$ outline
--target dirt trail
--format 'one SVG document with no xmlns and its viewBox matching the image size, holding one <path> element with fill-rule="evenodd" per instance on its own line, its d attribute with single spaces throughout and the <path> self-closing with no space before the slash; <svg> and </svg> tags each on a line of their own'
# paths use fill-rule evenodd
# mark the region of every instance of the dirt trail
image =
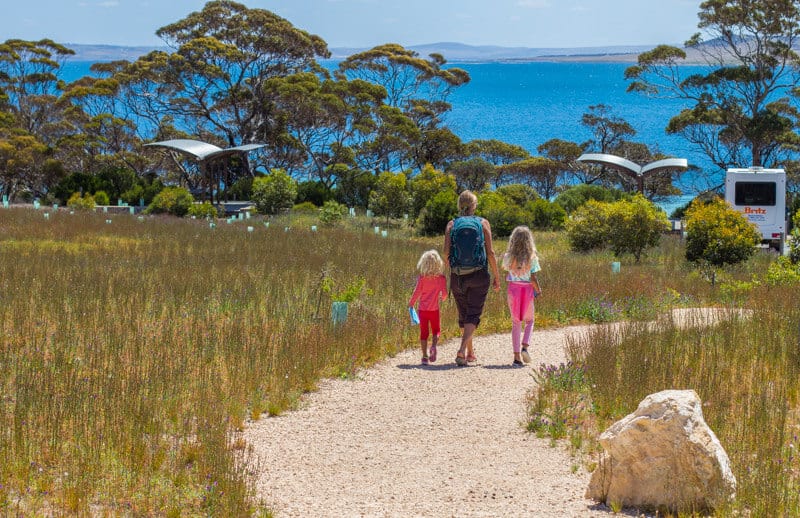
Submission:
<svg viewBox="0 0 800 518">
<path fill-rule="evenodd" d="M 356 516 L 393 517 L 512 517 L 516 516 L 561 517 L 611 516 L 611 511 L 583 498 L 590 476 L 582 467 L 573 473 L 575 462 L 562 447 L 551 447 L 548 439 L 539 439 L 524 430 L 526 393 L 533 387 L 532 370 L 540 365 L 565 362 L 564 342 L 568 334 L 586 332 L 588 325 L 533 332 L 530 351 L 533 361 L 524 368 L 513 368 L 510 334 L 476 337 L 475 346 L 478 363 L 459 368 L 453 363 L 458 341 L 451 340 L 439 346 L 439 360 L 429 366 L 420 366 L 418 349 L 408 350 L 359 374 L 355 380 L 325 380 L 318 391 L 308 395 L 299 410 L 250 423 L 243 435 L 264 467 L 257 484 L 260 497 L 281 517 L 345 517 Z"/>
</svg>

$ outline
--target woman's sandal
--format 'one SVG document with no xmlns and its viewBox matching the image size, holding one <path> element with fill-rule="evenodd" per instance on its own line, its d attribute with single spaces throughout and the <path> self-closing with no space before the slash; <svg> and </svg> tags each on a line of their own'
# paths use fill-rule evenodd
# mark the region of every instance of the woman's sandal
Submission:
<svg viewBox="0 0 800 518">
<path fill-rule="evenodd" d="M 466 361 L 470 363 L 478 362 L 477 361 L 477 359 L 475 355 L 473 354 L 466 356 Z"/>
<path fill-rule="evenodd" d="M 465 366 L 469 363 L 467 363 L 467 358 L 460 354 L 457 354 L 456 358 L 455 359 L 455 363 L 459 366 Z"/>
</svg>

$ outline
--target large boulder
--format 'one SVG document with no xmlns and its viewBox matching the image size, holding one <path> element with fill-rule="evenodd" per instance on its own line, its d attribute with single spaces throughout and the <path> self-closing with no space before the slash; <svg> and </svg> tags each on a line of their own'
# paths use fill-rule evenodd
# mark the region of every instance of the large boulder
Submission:
<svg viewBox="0 0 800 518">
<path fill-rule="evenodd" d="M 692 390 L 666 390 L 646 397 L 634 412 L 614 424 L 601 435 L 599 441 L 605 451 L 597 469 L 592 475 L 586 497 L 611 506 L 633 507 L 643 509 L 668 509 L 674 512 L 686 512 L 715 509 L 735 498 L 736 480 L 730 468 L 729 459 L 716 436 L 703 419 L 700 397 Z"/>
</svg>

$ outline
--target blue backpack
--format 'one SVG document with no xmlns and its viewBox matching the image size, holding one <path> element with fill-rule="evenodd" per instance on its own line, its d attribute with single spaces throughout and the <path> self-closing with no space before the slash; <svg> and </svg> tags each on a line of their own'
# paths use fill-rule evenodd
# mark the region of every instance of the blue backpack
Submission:
<svg viewBox="0 0 800 518">
<path fill-rule="evenodd" d="M 449 263 L 452 272 L 458 275 L 465 275 L 487 267 L 487 259 L 485 250 L 482 218 L 475 216 L 463 216 L 455 219 L 450 235 L 450 243 Z"/>
</svg>

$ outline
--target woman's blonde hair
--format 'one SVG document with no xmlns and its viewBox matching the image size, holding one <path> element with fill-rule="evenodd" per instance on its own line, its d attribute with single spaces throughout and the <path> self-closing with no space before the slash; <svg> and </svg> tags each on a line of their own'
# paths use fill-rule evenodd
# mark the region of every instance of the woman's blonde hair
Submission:
<svg viewBox="0 0 800 518">
<path fill-rule="evenodd" d="M 444 268 L 444 264 L 442 258 L 436 250 L 428 250 L 422 254 L 417 264 L 417 268 L 420 274 L 424 276 L 429 276 L 442 274 Z"/>
<path fill-rule="evenodd" d="M 514 228 L 509 239 L 508 248 L 503 258 L 503 267 L 507 270 L 525 268 L 529 268 L 534 258 L 537 258 L 537 253 L 532 232 L 527 226 L 518 226 Z"/>
<path fill-rule="evenodd" d="M 475 194 L 469 190 L 464 190 L 460 195 L 457 203 L 459 215 L 463 216 L 468 215 L 472 215 L 474 212 L 474 210 L 477 206 L 477 198 Z"/>
</svg>

